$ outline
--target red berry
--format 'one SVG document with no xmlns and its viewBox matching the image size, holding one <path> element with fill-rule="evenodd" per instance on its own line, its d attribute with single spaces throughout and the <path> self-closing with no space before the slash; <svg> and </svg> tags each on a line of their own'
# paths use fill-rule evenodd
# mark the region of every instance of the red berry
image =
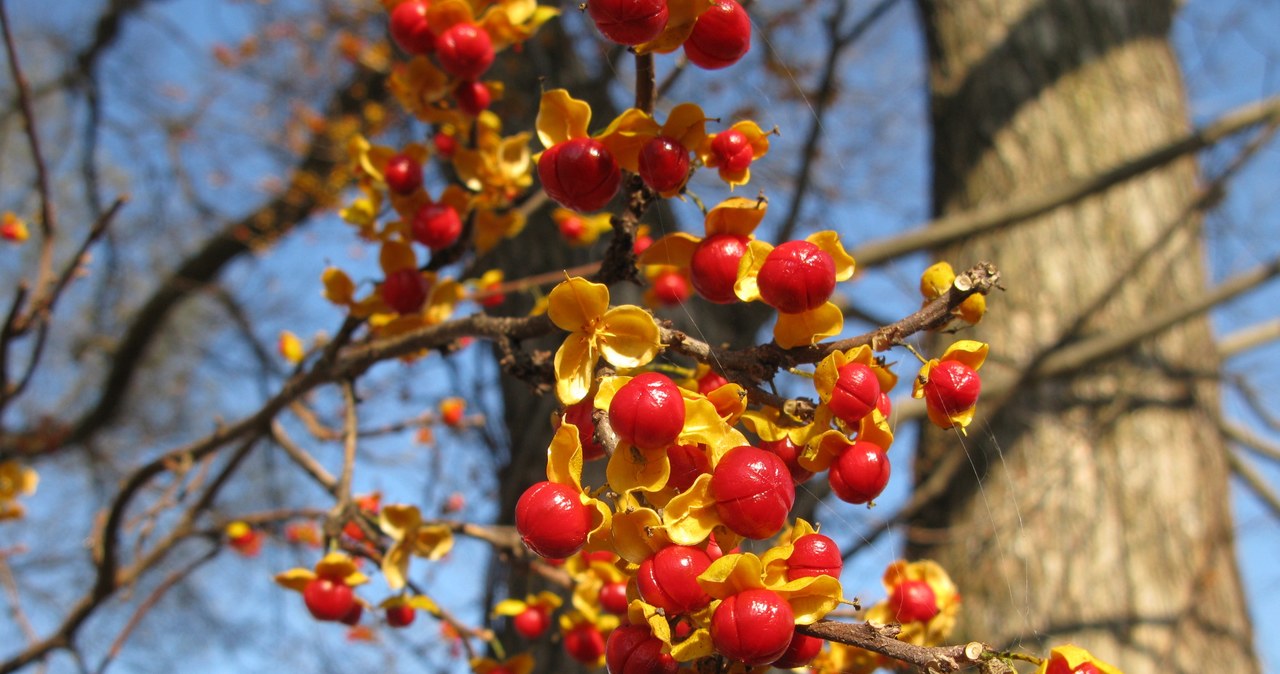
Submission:
<svg viewBox="0 0 1280 674">
<path fill-rule="evenodd" d="M 707 605 L 712 600 L 697 582 L 697 576 L 710 566 L 711 561 L 707 554 L 698 548 L 689 546 L 669 546 L 659 551 L 642 562 L 637 572 L 637 587 L 641 598 L 649 604 L 661 608 L 669 614 L 687 613 Z"/>
<path fill-rule="evenodd" d="M 461 233 L 463 225 L 460 215 L 452 206 L 440 203 L 432 203 L 422 206 L 415 214 L 411 224 L 411 228 L 414 239 L 426 246 L 434 252 L 448 247 L 456 242 Z"/>
<path fill-rule="evenodd" d="M 670 378 L 660 373 L 648 372 L 634 377 L 617 391 L 610 403 L 608 414 L 610 425 L 622 441 L 643 450 L 659 450 L 675 442 L 683 428 L 685 420 L 684 403 L 679 389 Z"/>
<path fill-rule="evenodd" d="M 526 639 L 533 640 L 537 639 L 543 635 L 551 624 L 550 613 L 546 606 L 530 606 L 513 618 L 513 626 L 516 632 Z"/>
<path fill-rule="evenodd" d="M 575 216 L 570 216 L 560 219 L 557 224 L 558 229 L 562 237 L 567 241 L 571 243 L 575 243 L 581 241 L 586 232 L 586 224 L 582 218 Z"/>
<path fill-rule="evenodd" d="M 892 409 L 892 404 L 888 394 L 882 391 L 877 401 L 876 408 L 886 420 L 890 416 Z"/>
<path fill-rule="evenodd" d="M 594 408 L 592 399 L 588 398 L 565 408 L 564 421 L 573 425 L 578 429 L 578 436 L 583 449 L 583 460 L 592 460 L 604 456 L 604 448 L 595 438 L 595 425 L 593 419 Z"/>
<path fill-rule="evenodd" d="M 432 53 L 435 47 L 435 37 L 428 24 L 427 13 L 430 3 L 426 0 L 406 0 L 395 7 L 390 14 L 390 32 L 393 39 L 399 47 L 407 53 L 416 55 Z"/>
<path fill-rule="evenodd" d="M 706 551 L 709 558 L 713 561 L 717 560 L 725 554 L 734 554 L 740 552 L 740 547 L 735 547 L 726 553 L 721 547 L 717 540 L 714 531 L 708 538 L 706 546 Z"/>
<path fill-rule="evenodd" d="M 653 242 L 652 236 L 644 235 L 640 235 L 635 238 L 633 245 L 633 254 L 638 256 L 644 252 Z"/>
<path fill-rule="evenodd" d="M 705 452 L 696 446 L 680 444 L 673 444 L 666 450 L 670 465 L 670 473 L 667 484 L 681 492 L 687 491 L 699 475 L 710 472 L 710 465 L 709 460 Z"/>
<path fill-rule="evenodd" d="M 338 621 L 348 614 L 357 603 L 351 587 L 347 585 L 340 579 L 336 580 L 322 577 L 318 577 L 309 581 L 304 587 L 303 596 L 306 607 L 317 620 L 328 621 Z"/>
<path fill-rule="evenodd" d="M 794 484 L 785 464 L 774 454 L 752 446 L 740 446 L 730 450 L 721 458 L 712 475 L 710 490 L 716 502 L 717 511 L 723 523 L 732 531 L 747 538 L 760 540 L 774 535 L 782 528 L 795 500 Z"/>
<path fill-rule="evenodd" d="M 462 81 L 453 89 L 453 95 L 459 109 L 467 115 L 476 116 L 488 108 L 492 100 L 491 92 L 484 83 L 473 81 Z"/>
<path fill-rule="evenodd" d="M 787 436 L 779 440 L 762 442 L 762 449 L 770 452 L 782 459 L 788 470 L 794 483 L 798 485 L 810 479 L 814 473 L 802 467 L 797 460 L 802 451 Z"/>
<path fill-rule="evenodd" d="M 888 606 L 897 621 L 902 623 L 923 622 L 930 620 L 941 611 L 935 593 L 930 585 L 925 580 L 904 580 L 896 586 L 888 599 Z"/>
<path fill-rule="evenodd" d="M 516 528 L 526 546 L 544 558 L 562 559 L 574 554 L 585 544 L 591 528 L 591 511 L 582 503 L 577 491 L 571 486 L 545 481 L 532 485 L 520 498 L 516 506 Z"/>
<path fill-rule="evenodd" d="M 801 240 L 784 242 L 772 250 L 766 257 L 759 271 L 757 280 L 761 297 L 765 303 L 783 313 L 795 314 L 811 310 L 823 305 L 831 295 L 835 286 L 835 265 L 830 255 L 811 242 Z"/>
<path fill-rule="evenodd" d="M 421 164 L 406 154 L 396 154 L 388 160 L 383 171 L 385 183 L 392 192 L 403 195 L 412 193 L 420 187 L 423 181 Z"/>
<path fill-rule="evenodd" d="M 575 627 L 564 635 L 564 646 L 567 653 L 578 662 L 589 665 L 593 665 L 605 654 L 605 642 L 604 637 L 596 626 L 587 622 Z"/>
<path fill-rule="evenodd" d="M 354 626 L 359 623 L 363 613 L 363 605 L 358 602 L 356 602 L 348 612 L 339 620 L 343 625 Z"/>
<path fill-rule="evenodd" d="M 691 293 L 690 283 L 681 273 L 673 271 L 660 273 L 652 282 L 654 297 L 665 306 L 676 306 L 686 301 Z"/>
<path fill-rule="evenodd" d="M 746 11 L 734 0 L 720 0 L 717 4 L 698 18 L 690 35 L 684 43 L 684 49 L 689 61 L 702 68 L 710 70 L 727 67 L 737 62 L 750 49 L 751 23 Z"/>
<path fill-rule="evenodd" d="M 850 362 L 839 368 L 835 385 L 827 405 L 835 416 L 846 423 L 852 425 L 856 424 L 867 414 L 878 405 L 881 394 L 879 381 L 872 368 L 862 363 Z"/>
<path fill-rule="evenodd" d="M 678 190 L 688 178 L 690 162 L 688 149 L 675 139 L 665 136 L 657 136 L 646 142 L 639 156 L 639 174 L 647 186 L 655 191 L 664 193 Z"/>
<path fill-rule="evenodd" d="M 446 133 L 436 133 L 433 137 L 433 143 L 440 155 L 445 158 L 451 158 L 457 150 L 457 141 L 454 136 Z"/>
<path fill-rule="evenodd" d="M 884 450 L 871 442 L 859 441 L 846 448 L 831 465 L 828 474 L 831 488 L 841 500 L 855 504 L 867 503 L 878 497 L 887 484 L 890 474 L 890 462 Z"/>
<path fill-rule="evenodd" d="M 617 615 L 621 615 L 626 613 L 628 608 L 629 602 L 627 595 L 627 587 L 625 582 L 621 581 L 606 584 L 600 589 L 598 597 L 599 602 L 605 611 Z"/>
<path fill-rule="evenodd" d="M 621 172 L 615 159 L 604 145 L 592 138 L 576 138 L 554 145 L 542 154 L 538 162 L 538 174 L 545 190 L 551 198 L 565 207 L 575 211 L 584 212 L 599 210 L 612 199 L 617 192 L 621 183 Z"/>
<path fill-rule="evenodd" d="M 416 617 L 416 612 L 413 606 L 406 604 L 400 604 L 386 608 L 386 620 L 389 626 L 397 628 L 405 627 L 413 623 Z"/>
<path fill-rule="evenodd" d="M 398 270 L 389 274 L 382 284 L 380 292 L 383 301 L 399 314 L 409 314 L 417 311 L 421 308 L 427 297 L 427 282 L 417 270 L 412 268 Z"/>
<path fill-rule="evenodd" d="M 443 70 L 454 77 L 464 80 L 476 80 L 487 71 L 494 59 L 495 55 L 489 34 L 482 28 L 474 24 L 466 23 L 459 23 L 450 27 L 438 36 L 436 43 L 437 57 Z"/>
<path fill-rule="evenodd" d="M 722 601 L 712 616 L 710 632 L 713 643 L 717 651 L 731 659 L 741 661 L 750 666 L 766 665 L 777 660 L 784 654 L 792 640 L 794 632 L 794 614 L 789 604 L 773 591 L 765 589 L 750 589 L 731 596 Z"/>
<path fill-rule="evenodd" d="M 588 12 L 600 32 L 611 41 L 624 45 L 633 46 L 653 40 L 663 31 L 670 16 L 666 0 L 591 0 L 587 6 Z"/>
<path fill-rule="evenodd" d="M 675 674 L 679 668 L 672 656 L 662 652 L 663 643 L 653 635 L 648 627 L 643 625 L 623 625 L 613 630 L 607 642 L 605 653 L 607 669 L 610 674 Z"/>
<path fill-rule="evenodd" d="M 727 379 L 721 375 L 713 371 L 709 371 L 697 380 L 698 392 L 704 395 L 707 395 L 725 385 L 729 383 Z"/>
<path fill-rule="evenodd" d="M 930 369 L 928 380 L 924 386 L 925 397 L 928 404 L 948 414 L 961 412 L 974 406 L 979 398 L 981 383 L 979 375 L 967 365 L 958 361 L 944 359 Z"/>
<path fill-rule="evenodd" d="M 725 304 L 736 302 L 737 298 L 734 292 L 739 263 L 746 250 L 748 242 L 746 237 L 726 233 L 712 236 L 702 240 L 695 248 L 690 262 L 690 273 L 693 286 L 700 296 L 714 303 Z"/>
<path fill-rule="evenodd" d="M 842 570 L 843 560 L 840 550 L 834 541 L 825 535 L 815 533 L 802 536 L 793 542 L 793 552 L 788 561 L 787 580 L 795 580 L 799 578 L 826 575 L 839 579 Z"/>
<path fill-rule="evenodd" d="M 711 150 L 717 160 L 717 165 L 727 171 L 733 172 L 745 170 L 749 167 L 754 157 L 754 150 L 746 135 L 734 128 L 715 135 L 711 143 Z"/>
<path fill-rule="evenodd" d="M 792 640 L 781 657 L 772 663 L 773 667 L 779 669 L 790 669 L 808 665 L 821 651 L 823 640 L 819 638 L 801 634 L 797 632 L 793 634 Z"/>
</svg>

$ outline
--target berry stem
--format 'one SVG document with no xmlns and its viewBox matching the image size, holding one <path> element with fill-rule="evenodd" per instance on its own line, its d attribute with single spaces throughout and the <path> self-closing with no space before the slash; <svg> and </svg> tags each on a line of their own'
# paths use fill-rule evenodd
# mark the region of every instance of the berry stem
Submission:
<svg viewBox="0 0 1280 674">
<path fill-rule="evenodd" d="M 652 115 L 654 110 L 655 86 L 655 72 L 654 61 L 652 53 L 636 54 L 635 63 L 636 72 L 635 95 L 635 107 L 648 115 Z"/>
</svg>

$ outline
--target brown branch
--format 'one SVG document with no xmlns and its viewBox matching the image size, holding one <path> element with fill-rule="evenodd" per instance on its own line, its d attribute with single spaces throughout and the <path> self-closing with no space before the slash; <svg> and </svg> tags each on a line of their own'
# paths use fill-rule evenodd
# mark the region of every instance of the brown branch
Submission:
<svg viewBox="0 0 1280 674">
<path fill-rule="evenodd" d="M 652 53 L 635 54 L 635 107 L 648 115 L 652 115 L 654 110 L 655 88 L 655 77 L 654 58 Z"/>
<path fill-rule="evenodd" d="M 847 623 L 823 620 L 810 625 L 796 625 L 796 632 L 826 640 L 854 646 L 886 656 L 900 662 L 912 664 L 923 670 L 931 672 L 952 672 L 974 667 L 984 667 L 984 671 L 1012 671 L 1012 669 L 1000 669 L 997 659 L 1001 654 L 989 646 L 976 641 L 961 645 L 926 647 L 900 641 L 896 638 L 901 628 L 897 625 L 876 626 L 870 623 Z"/>
<path fill-rule="evenodd" d="M 1241 329 L 1220 338 L 1218 344 L 1219 355 L 1224 359 L 1233 357 L 1241 353 L 1275 341 L 1280 339 L 1280 319 L 1272 319 L 1249 327 Z"/>
<path fill-rule="evenodd" d="M 1258 436 L 1242 425 L 1222 419 L 1219 424 L 1222 431 L 1227 438 L 1249 451 L 1272 461 L 1280 462 L 1280 446 L 1270 442 Z"/>
<path fill-rule="evenodd" d="M 21 67 L 12 33 L 7 11 L 7 2 L 0 0 L 0 33 L 2 33 L 11 75 L 14 81 L 24 124 L 24 129 L 36 175 L 36 187 L 40 200 L 40 225 L 42 236 L 42 249 L 40 255 L 40 282 L 37 286 L 37 295 L 41 294 L 40 287 L 52 279 L 52 252 L 56 229 L 56 217 L 47 165 L 41 147 L 35 113 L 28 81 Z"/>
<path fill-rule="evenodd" d="M 171 311 L 194 292 L 213 280 L 232 261 L 263 242 L 275 240 L 295 227 L 323 204 L 326 194 L 312 187 L 306 177 L 328 175 L 345 160 L 345 150 L 322 133 L 313 137 L 305 153 L 294 168 L 286 190 L 279 196 L 247 216 L 227 226 L 191 255 L 160 284 L 133 317 L 113 353 L 109 371 L 99 388 L 100 394 L 94 404 L 57 439 L 51 442 L 47 434 L 35 431 L 6 438 L 0 454 L 36 454 L 83 442 L 112 421 L 123 403 L 130 385 L 147 349 L 158 335 Z M 383 97 L 385 88 L 384 74 L 361 68 L 332 97 L 327 107 L 329 118 L 359 113 L 366 101 Z"/>
<path fill-rule="evenodd" d="M 97 674 L 102 674 L 119 654 L 128 639 L 144 617 L 172 587 L 191 575 L 202 566 L 216 557 L 221 550 L 215 537 L 214 546 L 209 550 L 184 567 L 174 571 L 159 584 L 137 608 L 121 630 L 96 670 Z"/>
<path fill-rule="evenodd" d="M 803 202 L 808 193 L 814 167 L 819 157 L 818 144 L 824 131 L 826 114 L 835 97 L 837 80 L 840 73 L 838 66 L 840 58 L 890 10 L 898 0 L 882 0 L 873 7 L 848 30 L 842 33 L 839 28 L 851 3 L 844 0 L 836 0 L 836 11 L 827 21 L 828 35 L 831 45 L 827 51 L 817 95 L 806 97 L 812 105 L 810 125 L 800 155 L 800 166 L 791 200 L 779 231 L 779 241 L 789 240 L 794 236 Z"/>
<path fill-rule="evenodd" d="M 1246 487 L 1255 494 L 1258 498 L 1270 511 L 1273 517 L 1280 519 L 1280 496 L 1274 491 L 1269 483 L 1258 473 L 1254 467 L 1233 451 L 1227 450 L 1226 457 L 1233 473 L 1240 478 Z"/>
<path fill-rule="evenodd" d="M 863 268 L 879 265 L 908 254 L 942 246 L 976 234 L 1029 219 L 1104 190 L 1166 164 L 1180 157 L 1211 146 L 1228 137 L 1257 125 L 1280 123 L 1280 96 L 1236 108 L 1207 125 L 1186 134 L 1112 169 L 1093 176 L 1069 182 L 1036 194 L 983 208 L 938 219 L 915 228 L 903 234 L 867 243 L 850 252 Z"/>
</svg>

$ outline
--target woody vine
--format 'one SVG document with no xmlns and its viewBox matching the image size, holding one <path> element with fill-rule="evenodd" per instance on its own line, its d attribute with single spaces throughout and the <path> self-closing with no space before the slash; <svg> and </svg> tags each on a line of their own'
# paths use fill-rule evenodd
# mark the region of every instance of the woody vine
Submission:
<svg viewBox="0 0 1280 674">
<path fill-rule="evenodd" d="M 316 547 L 314 567 L 281 571 L 275 578 L 319 621 L 407 628 L 424 612 L 454 634 L 476 674 L 529 674 L 539 663 L 484 628 L 466 624 L 413 581 L 414 570 L 448 554 L 457 535 L 478 538 L 530 565 L 561 591 L 505 599 L 492 608 L 526 640 L 557 638 L 573 659 L 617 673 L 723 672 L 797 668 L 832 674 L 891 669 L 1013 671 L 1015 661 L 1030 663 L 1041 674 L 1117 674 L 1118 669 L 1066 643 L 1046 654 L 1005 652 L 981 643 L 948 644 L 963 590 L 930 560 L 900 560 L 885 569 L 883 600 L 844 596 L 840 580 L 844 556 L 817 525 L 792 516 L 796 484 L 823 478 L 846 503 L 873 504 L 891 477 L 890 393 L 903 375 L 935 425 L 963 432 L 979 411 L 980 373 L 989 345 L 961 338 L 933 357 L 908 349 L 908 336 L 980 322 L 1001 275 L 991 262 L 939 263 L 921 273 L 922 309 L 867 334 L 842 338 L 845 317 L 832 298 L 838 284 L 852 280 L 857 264 L 832 229 L 773 244 L 753 236 L 769 215 L 768 189 L 751 182 L 751 166 L 768 155 L 770 132 L 751 120 L 729 121 L 691 101 L 659 101 L 653 55 L 681 51 L 691 66 L 714 71 L 734 63 L 751 49 L 751 21 L 735 0 L 591 0 L 583 8 L 604 38 L 635 53 L 634 106 L 602 124 L 571 90 L 543 91 L 535 128 L 508 135 L 489 107 L 505 88 L 531 84 L 483 80 L 497 52 L 518 48 L 559 12 L 528 0 L 383 0 L 391 36 L 402 54 L 385 80 L 398 102 L 421 123 L 425 141 L 387 148 L 357 134 L 346 145 L 355 193 L 340 212 L 360 242 L 377 252 L 382 277 L 360 284 L 336 265 L 323 273 L 323 293 L 348 316 L 333 338 L 308 345 L 292 334 L 281 336 L 280 351 L 297 368 L 282 389 L 258 412 L 144 467 L 125 487 L 103 523 L 94 590 L 57 631 L 0 666 L 9 672 L 67 646 L 88 614 L 145 568 L 146 557 L 122 568 L 119 548 L 123 517 L 133 495 L 177 457 L 197 460 L 230 445 L 240 458 L 268 434 L 334 499 L 321 513 L 251 516 L 208 529 L 197 518 L 234 466 L 212 481 L 155 554 L 192 535 L 219 538 L 244 555 L 258 554 L 269 526 L 282 525 L 290 543 Z M 516 507 L 514 528 L 426 518 L 419 506 L 352 494 L 352 473 L 359 469 L 358 392 L 360 376 L 378 362 L 450 352 L 471 338 L 493 341 L 505 370 L 562 405 L 543 480 L 526 490 Z M 599 264 L 554 275 L 507 279 L 499 270 L 457 269 L 522 231 L 528 216 L 549 199 L 566 245 L 610 239 Z M 654 317 L 650 309 L 687 302 L 762 302 L 776 312 L 771 342 L 738 351 L 711 345 Z M 274 419 L 324 385 L 342 391 L 344 462 L 336 476 L 309 456 Z M 38 486 L 34 471 L 13 458 L 0 464 L 0 518 L 22 517 L 22 499 Z M 653 240 L 642 221 L 660 199 L 702 216 L 702 236 L 677 232 Z M 715 171 L 724 184 L 747 192 L 706 208 L 686 186 L 697 171 Z M 484 312 L 518 291 L 538 298 L 528 317 L 497 317 Z M 812 380 L 813 396 L 786 399 L 770 385 L 780 376 Z M 647 306 L 613 304 L 610 289 L 622 283 L 643 286 Z M 38 313 L 15 311 L 5 326 L 6 341 L 27 331 Z M 442 424 L 467 424 L 464 401 L 451 399 L 438 413 Z M 439 162 L 457 182 L 431 184 L 423 178 L 427 162 Z M 583 483 L 583 466 L 604 461 L 606 483 Z M 554 354 L 526 346 L 529 339 L 564 335 Z M 884 355 L 896 350 L 920 365 L 895 373 Z M 389 590 L 380 594 L 363 589 L 376 572 Z M 10 213 L 5 230 L 29 236 Z M 740 551 L 743 540 L 762 542 L 755 553 Z"/>
</svg>

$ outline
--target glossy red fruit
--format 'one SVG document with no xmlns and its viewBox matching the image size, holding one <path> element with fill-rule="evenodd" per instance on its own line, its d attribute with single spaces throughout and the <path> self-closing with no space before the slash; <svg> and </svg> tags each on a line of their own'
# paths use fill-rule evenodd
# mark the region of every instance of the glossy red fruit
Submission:
<svg viewBox="0 0 1280 674">
<path fill-rule="evenodd" d="M 605 642 L 604 637 L 597 627 L 589 623 L 584 623 L 575 627 L 564 635 L 564 646 L 567 653 L 578 662 L 589 665 L 594 665 L 605 654 Z"/>
<path fill-rule="evenodd" d="M 1093 664 L 1089 662 L 1082 662 L 1074 668 L 1071 668 L 1066 660 L 1060 656 L 1055 656 L 1051 660 L 1045 674 L 1101 674 L 1101 670 Z"/>
<path fill-rule="evenodd" d="M 707 539 L 706 550 L 708 556 L 713 562 L 721 557 L 725 554 L 735 554 L 740 552 L 740 546 L 733 548 L 727 552 L 722 549 L 714 532 Z"/>
<path fill-rule="evenodd" d="M 396 44 L 407 53 L 414 55 L 428 54 L 435 50 L 435 37 L 428 24 L 427 13 L 430 3 L 426 0 L 407 0 L 397 5 L 391 12 L 389 26 L 391 35 Z"/>
<path fill-rule="evenodd" d="M 608 414 L 610 425 L 623 442 L 643 450 L 659 450 L 675 442 L 683 428 L 686 414 L 683 400 L 679 389 L 669 377 L 660 373 L 648 372 L 635 376 L 617 391 L 610 403 Z"/>
<path fill-rule="evenodd" d="M 788 438 L 784 437 L 778 440 L 762 442 L 761 448 L 774 454 L 783 460 L 794 483 L 798 485 L 810 479 L 815 473 L 804 468 L 799 464 L 798 459 L 802 449 L 798 447 Z"/>
<path fill-rule="evenodd" d="M 644 252 L 653 242 L 652 236 L 644 235 L 640 235 L 635 238 L 633 245 L 633 254 L 638 256 Z"/>
<path fill-rule="evenodd" d="M 673 444 L 666 450 L 670 465 L 670 474 L 667 485 L 683 492 L 688 490 L 699 475 L 710 472 L 710 463 L 705 451 L 696 446 L 680 444 Z"/>
<path fill-rule="evenodd" d="M 582 218 L 575 216 L 568 216 L 559 220 L 557 224 L 558 230 L 563 238 L 570 243 L 576 243 L 581 241 L 586 232 L 586 224 Z"/>
<path fill-rule="evenodd" d="M 349 612 L 340 619 L 340 622 L 345 625 L 354 626 L 359 623 L 363 613 L 363 605 L 356 601 Z"/>
<path fill-rule="evenodd" d="M 776 669 L 790 669 L 808 665 L 821 651 L 823 640 L 819 638 L 801 634 L 796 632 L 783 655 L 771 664 Z"/>
<path fill-rule="evenodd" d="M 929 621 L 941 611 L 935 593 L 930 585 L 925 580 L 905 580 L 896 586 L 888 599 L 888 606 L 897 621 L 904 623 Z"/>
<path fill-rule="evenodd" d="M 750 19 L 745 10 L 735 0 L 720 0 L 717 4 L 698 18 L 690 35 L 684 43 L 684 49 L 689 61 L 702 68 L 710 70 L 724 68 L 734 64 L 749 51 L 751 31 Z"/>
<path fill-rule="evenodd" d="M 304 588 L 303 595 L 305 604 L 310 613 L 318 620 L 327 621 L 339 621 L 351 611 L 357 604 L 351 587 L 340 580 L 318 577 L 309 581 Z"/>
<path fill-rule="evenodd" d="M 721 458 L 712 475 L 710 487 L 720 519 L 729 529 L 744 537 L 759 540 L 773 536 L 782 528 L 795 500 L 794 484 L 790 474 L 782 460 L 770 452 L 751 446 L 740 446 L 730 450 Z"/>
<path fill-rule="evenodd" d="M 890 462 L 884 450 L 871 442 L 859 441 L 846 448 L 830 466 L 828 474 L 831 488 L 841 500 L 855 504 L 862 504 L 872 501 L 882 493 L 890 477 Z"/>
<path fill-rule="evenodd" d="M 726 233 L 712 236 L 702 240 L 695 248 L 690 263 L 690 273 L 693 286 L 699 295 L 713 303 L 726 304 L 738 301 L 734 291 L 740 261 L 747 248 L 748 238 Z"/>
<path fill-rule="evenodd" d="M 961 362 L 952 360 L 941 361 L 930 370 L 927 381 L 924 386 L 925 399 L 928 404 L 947 413 L 961 412 L 974 406 L 979 398 L 981 386 L 980 377 L 973 369 Z"/>
<path fill-rule="evenodd" d="M 837 544 L 825 535 L 814 533 L 802 536 L 793 542 L 793 553 L 788 560 L 787 579 L 794 580 L 799 578 L 826 575 L 839 579 L 843 565 L 843 558 Z"/>
<path fill-rule="evenodd" d="M 647 141 L 641 150 L 638 160 L 639 174 L 646 185 L 656 192 L 665 193 L 677 190 L 685 183 L 689 175 L 690 162 L 688 149 L 677 140 L 667 136 L 658 136 Z"/>
<path fill-rule="evenodd" d="M 876 408 L 886 420 L 890 416 L 892 409 L 892 404 L 888 394 L 882 391 L 877 401 Z"/>
<path fill-rule="evenodd" d="M 422 206 L 415 214 L 411 223 L 411 229 L 414 239 L 434 252 L 448 247 L 454 244 L 460 236 L 463 226 L 460 214 L 451 206 L 440 203 L 431 203 Z"/>
<path fill-rule="evenodd" d="M 855 425 L 880 402 L 881 388 L 873 369 L 863 363 L 851 362 L 838 369 L 836 381 L 828 405 L 833 414 L 847 424 Z"/>
<path fill-rule="evenodd" d="M 798 240 L 781 243 L 767 255 L 759 271 L 757 280 L 762 301 L 783 313 L 800 313 L 820 307 L 828 300 L 835 288 L 835 264 L 830 255 L 811 242 Z"/>
<path fill-rule="evenodd" d="M 545 481 L 532 485 L 520 498 L 516 506 L 516 528 L 526 546 L 537 554 L 545 558 L 563 559 L 579 551 L 586 541 L 591 528 L 591 511 L 581 502 L 578 492 L 571 486 Z"/>
<path fill-rule="evenodd" d="M 754 157 L 754 150 L 745 134 L 733 129 L 716 134 L 711 143 L 711 150 L 717 159 L 717 165 L 727 171 L 740 171 L 749 167 Z"/>
<path fill-rule="evenodd" d="M 751 666 L 766 665 L 775 661 L 783 655 L 791 642 L 794 631 L 794 614 L 789 604 L 773 591 L 765 589 L 750 589 L 731 596 L 722 601 L 712 616 L 710 632 L 714 647 L 723 655 Z"/>
<path fill-rule="evenodd" d="M 388 275 L 381 286 L 380 293 L 384 302 L 399 314 L 409 314 L 417 311 L 421 308 L 427 297 L 427 282 L 416 269 L 408 268 L 395 271 Z"/>
<path fill-rule="evenodd" d="M 713 371 L 709 371 L 697 380 L 698 392 L 704 395 L 707 395 L 725 385 L 729 383 L 725 377 Z"/>
<path fill-rule="evenodd" d="M 621 171 L 614 157 L 604 145 L 592 138 L 576 138 L 554 145 L 542 154 L 538 162 L 538 174 L 544 188 L 549 196 L 564 207 L 581 212 L 595 211 L 604 207 L 617 192 L 621 183 Z"/>
<path fill-rule="evenodd" d="M 531 606 L 513 617 L 512 625 L 516 632 L 526 639 L 533 640 L 540 638 L 547 630 L 551 624 L 550 613 L 546 606 Z"/>
<path fill-rule="evenodd" d="M 467 115 L 476 116 L 488 108 L 492 101 L 492 96 L 488 87 L 484 83 L 473 81 L 462 81 L 453 89 L 453 95 L 459 109 Z"/>
<path fill-rule="evenodd" d="M 629 602 L 626 583 L 622 581 L 616 581 L 602 586 L 599 592 L 598 599 L 602 607 L 606 612 L 618 615 L 626 614 Z"/>
<path fill-rule="evenodd" d="M 665 306 L 676 306 L 681 304 L 689 298 L 692 292 L 689 281 L 679 272 L 669 271 L 660 274 L 651 282 L 655 298 Z"/>
<path fill-rule="evenodd" d="M 613 630 L 606 644 L 605 657 L 609 674 L 675 674 L 679 669 L 678 665 L 671 655 L 662 652 L 663 643 L 653 635 L 646 625 L 623 625 Z"/>
<path fill-rule="evenodd" d="M 495 55 L 489 34 L 482 27 L 469 23 L 459 23 L 450 27 L 436 38 L 436 55 L 442 69 L 453 77 L 464 80 L 476 80 L 487 71 L 494 59 Z"/>
<path fill-rule="evenodd" d="M 390 190 L 395 193 L 403 195 L 411 193 L 421 187 L 423 180 L 421 164 L 410 156 L 403 154 L 398 154 L 391 157 L 387 162 L 383 170 L 384 180 Z"/>
<path fill-rule="evenodd" d="M 389 626 L 397 628 L 405 627 L 413 623 L 416 617 L 416 612 L 413 606 L 406 604 L 400 604 L 386 608 L 386 620 Z"/>
<path fill-rule="evenodd" d="M 565 408 L 564 421 L 577 427 L 579 440 L 583 448 L 583 460 L 593 460 L 604 456 L 604 448 L 595 438 L 595 425 L 593 420 L 594 406 L 593 401 L 590 397 Z"/>
<path fill-rule="evenodd" d="M 599 31 L 608 39 L 621 45 L 634 46 L 654 39 L 664 30 L 669 17 L 667 0 L 591 0 L 587 5 L 588 12 Z"/>
<path fill-rule="evenodd" d="M 453 135 L 445 133 L 436 133 L 433 137 L 433 143 L 438 153 L 443 157 L 447 159 L 452 157 L 456 151 L 457 147 L 457 140 Z"/>
<path fill-rule="evenodd" d="M 697 582 L 696 577 L 710 566 L 711 561 L 707 554 L 698 548 L 689 546 L 669 546 L 659 551 L 642 562 L 636 574 L 638 592 L 643 601 L 660 608 L 672 615 L 690 612 L 709 604 L 711 599 Z"/>
</svg>

